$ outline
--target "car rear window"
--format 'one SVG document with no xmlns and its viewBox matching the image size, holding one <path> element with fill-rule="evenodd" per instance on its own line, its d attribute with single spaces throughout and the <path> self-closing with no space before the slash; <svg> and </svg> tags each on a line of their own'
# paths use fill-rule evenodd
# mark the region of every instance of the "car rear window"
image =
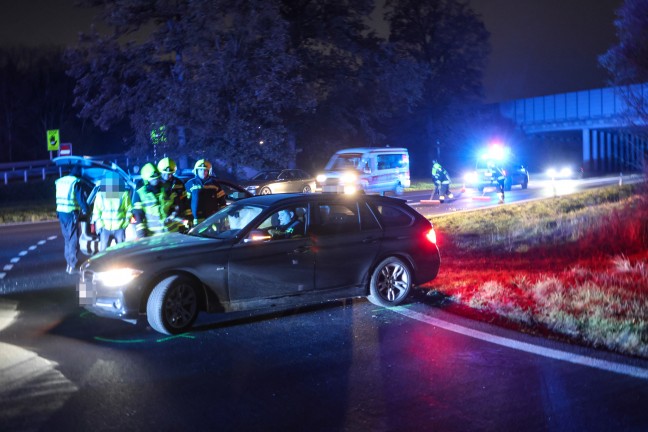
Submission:
<svg viewBox="0 0 648 432">
<path fill-rule="evenodd" d="M 386 227 L 394 227 L 407 226 L 411 224 L 414 220 L 413 216 L 409 214 L 404 210 L 396 206 L 388 204 L 380 204 L 374 206 L 382 221 Z"/>
</svg>

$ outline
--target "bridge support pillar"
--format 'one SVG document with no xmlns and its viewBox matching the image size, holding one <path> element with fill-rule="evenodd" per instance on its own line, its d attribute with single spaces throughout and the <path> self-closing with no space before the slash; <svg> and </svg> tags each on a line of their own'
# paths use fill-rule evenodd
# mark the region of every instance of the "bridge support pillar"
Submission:
<svg viewBox="0 0 648 432">
<path fill-rule="evenodd" d="M 586 128 L 582 130 L 582 148 L 583 166 L 585 170 L 589 172 L 592 171 L 591 149 L 590 134 L 590 130 Z"/>
</svg>

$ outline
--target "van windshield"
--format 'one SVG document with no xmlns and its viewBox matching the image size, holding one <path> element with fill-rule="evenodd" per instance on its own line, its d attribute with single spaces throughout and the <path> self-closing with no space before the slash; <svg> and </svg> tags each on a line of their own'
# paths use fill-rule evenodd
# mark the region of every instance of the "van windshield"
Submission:
<svg viewBox="0 0 648 432">
<path fill-rule="evenodd" d="M 362 157 L 362 154 L 356 153 L 347 153 L 343 154 L 335 155 L 334 158 L 329 165 L 328 169 L 333 170 L 356 169 L 362 170 L 366 167 L 367 163 Z"/>
</svg>

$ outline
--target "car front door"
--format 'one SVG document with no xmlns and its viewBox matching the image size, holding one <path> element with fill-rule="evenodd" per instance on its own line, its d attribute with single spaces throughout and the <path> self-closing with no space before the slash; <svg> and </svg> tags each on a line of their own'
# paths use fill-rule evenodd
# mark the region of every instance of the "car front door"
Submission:
<svg viewBox="0 0 648 432">
<path fill-rule="evenodd" d="M 304 204 L 284 208 L 293 212 L 295 219 L 303 218 L 297 230 L 281 236 L 273 236 L 273 228 L 278 223 L 277 212 L 273 212 L 251 231 L 247 237 L 231 249 L 228 268 L 228 285 L 231 302 L 244 302 L 283 296 L 295 295 L 312 291 L 314 287 L 314 256 L 312 250 L 312 241 L 308 234 L 308 206 Z"/>
</svg>

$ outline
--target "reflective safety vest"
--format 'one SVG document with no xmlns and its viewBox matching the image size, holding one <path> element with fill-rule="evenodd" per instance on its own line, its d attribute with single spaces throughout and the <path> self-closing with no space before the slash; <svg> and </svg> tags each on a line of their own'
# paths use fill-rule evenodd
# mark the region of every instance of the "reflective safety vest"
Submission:
<svg viewBox="0 0 648 432">
<path fill-rule="evenodd" d="M 68 175 L 60 178 L 55 181 L 56 193 L 56 212 L 71 213 L 75 211 L 80 211 L 80 205 L 77 201 L 75 194 L 75 185 L 79 180 L 77 177 Z"/>
<path fill-rule="evenodd" d="M 139 201 L 135 200 L 133 207 L 133 211 L 142 211 L 145 217 L 138 221 L 136 227 L 136 232 L 145 232 L 146 236 L 150 236 L 160 234 L 167 232 L 164 222 L 166 218 L 164 201 L 163 198 L 164 192 L 162 189 L 157 194 L 148 189 L 148 185 L 145 185 L 136 191 L 139 197 Z"/>
<path fill-rule="evenodd" d="M 96 196 L 94 203 L 92 222 L 94 222 L 96 230 L 105 229 L 112 231 L 126 228 L 130 221 L 132 214 L 132 210 L 130 194 L 127 190 L 116 197 L 108 197 L 106 191 L 100 191 Z"/>
</svg>

